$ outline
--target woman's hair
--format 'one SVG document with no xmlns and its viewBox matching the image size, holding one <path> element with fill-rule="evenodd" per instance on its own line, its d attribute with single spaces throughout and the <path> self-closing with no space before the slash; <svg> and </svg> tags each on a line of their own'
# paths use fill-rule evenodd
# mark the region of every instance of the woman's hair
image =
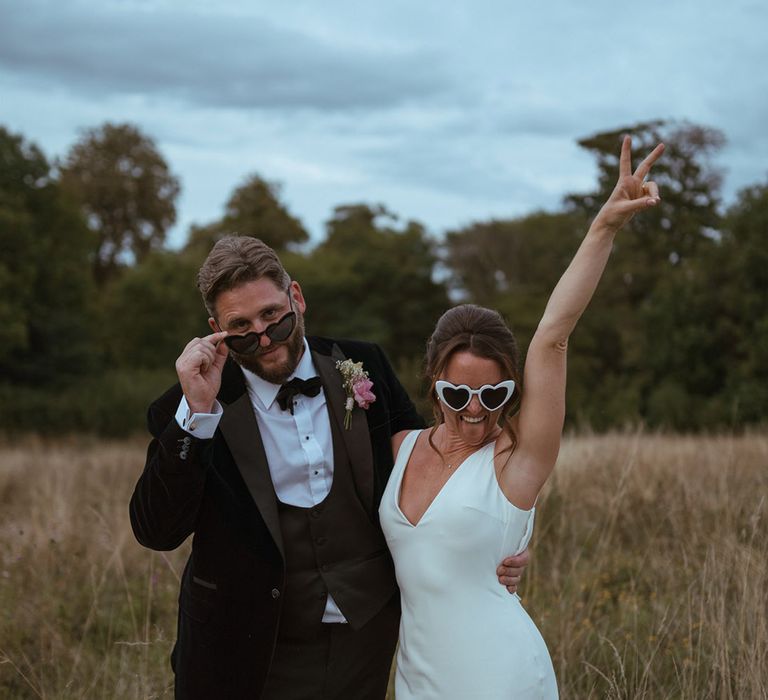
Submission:
<svg viewBox="0 0 768 700">
<path fill-rule="evenodd" d="M 471 304 L 463 304 L 446 311 L 440 318 L 427 344 L 425 364 L 425 377 L 430 382 L 429 395 L 435 419 L 435 425 L 430 433 L 429 441 L 433 448 L 432 436 L 443 419 L 441 405 L 435 391 L 435 385 L 455 353 L 465 351 L 478 357 L 493 360 L 499 365 L 505 377 L 515 380 L 515 392 L 511 400 L 503 407 L 500 419 L 501 427 L 511 440 L 511 452 L 517 446 L 517 437 L 513 428 L 512 417 L 519 408 L 521 397 L 521 380 L 519 366 L 519 354 L 515 338 L 499 313 L 493 310 Z"/>
<path fill-rule="evenodd" d="M 265 277 L 269 279 L 280 289 L 287 289 L 290 283 L 290 279 L 275 251 L 260 240 L 250 236 L 226 236 L 215 244 L 199 271 L 197 279 L 197 285 L 209 314 L 216 318 L 215 302 L 219 294 L 249 282 Z"/>
</svg>

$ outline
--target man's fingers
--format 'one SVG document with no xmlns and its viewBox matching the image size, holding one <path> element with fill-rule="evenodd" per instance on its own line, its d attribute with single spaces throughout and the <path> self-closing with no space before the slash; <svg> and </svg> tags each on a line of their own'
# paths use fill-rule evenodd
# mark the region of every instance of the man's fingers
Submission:
<svg viewBox="0 0 768 700">
<path fill-rule="evenodd" d="M 194 348 L 191 358 L 190 358 L 195 366 L 199 367 L 204 371 L 216 361 L 217 349 L 209 345 L 203 344 L 202 343 Z"/>
<path fill-rule="evenodd" d="M 664 144 L 660 142 L 653 150 L 638 166 L 634 174 L 638 178 L 643 179 L 647 176 L 654 164 L 662 154 L 665 148 Z"/>
<path fill-rule="evenodd" d="M 201 340 L 207 341 L 213 344 L 216 344 L 229 334 L 225 331 L 219 331 L 206 336 Z"/>
<path fill-rule="evenodd" d="M 194 347 L 204 343 L 208 343 L 212 346 L 216 346 L 216 344 L 229 334 L 225 331 L 210 334 L 201 338 L 200 337 L 196 337 L 189 341 L 184 348 L 184 353 Z"/>
<path fill-rule="evenodd" d="M 624 176 L 628 176 L 632 174 L 631 165 L 631 136 L 626 135 L 623 140 L 621 149 L 619 167 L 619 173 L 620 177 Z"/>
<path fill-rule="evenodd" d="M 187 346 L 177 362 L 177 369 L 185 369 L 188 371 L 199 368 L 204 371 L 212 364 L 216 361 L 218 350 L 216 346 L 204 339 L 197 338 L 190 342 Z"/>
<path fill-rule="evenodd" d="M 216 348 L 214 359 L 214 365 L 219 368 L 223 367 L 223 366 L 226 361 L 229 351 L 228 346 L 224 343 L 220 342 Z"/>
<path fill-rule="evenodd" d="M 502 562 L 498 570 L 499 575 L 503 575 L 502 567 L 506 567 L 523 568 L 529 564 L 530 555 L 528 547 L 519 554 L 505 558 Z"/>
</svg>

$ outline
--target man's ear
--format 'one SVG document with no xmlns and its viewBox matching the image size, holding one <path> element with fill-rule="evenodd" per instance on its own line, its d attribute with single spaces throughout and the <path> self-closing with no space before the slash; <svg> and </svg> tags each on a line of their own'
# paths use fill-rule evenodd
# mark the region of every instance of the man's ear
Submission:
<svg viewBox="0 0 768 700">
<path fill-rule="evenodd" d="M 218 325 L 216 321 L 213 317 L 209 317 L 208 320 L 209 325 L 211 329 L 215 332 L 219 332 L 221 330 Z"/>
<path fill-rule="evenodd" d="M 295 307 L 298 308 L 302 315 L 306 312 L 306 303 L 300 286 L 298 282 L 292 280 L 290 287 L 290 293 Z"/>
</svg>

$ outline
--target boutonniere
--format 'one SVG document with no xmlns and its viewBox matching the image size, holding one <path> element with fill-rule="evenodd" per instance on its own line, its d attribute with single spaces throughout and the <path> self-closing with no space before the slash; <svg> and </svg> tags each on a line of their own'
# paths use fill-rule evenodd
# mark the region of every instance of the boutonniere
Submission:
<svg viewBox="0 0 768 700">
<path fill-rule="evenodd" d="M 349 359 L 336 361 L 336 367 L 343 377 L 343 386 L 347 395 L 345 406 L 346 411 L 344 421 L 344 426 L 348 431 L 351 426 L 351 418 L 355 403 L 362 409 L 366 409 L 377 399 L 372 391 L 373 383 L 369 378 L 368 372 L 363 369 L 362 361 L 356 363 Z"/>
</svg>

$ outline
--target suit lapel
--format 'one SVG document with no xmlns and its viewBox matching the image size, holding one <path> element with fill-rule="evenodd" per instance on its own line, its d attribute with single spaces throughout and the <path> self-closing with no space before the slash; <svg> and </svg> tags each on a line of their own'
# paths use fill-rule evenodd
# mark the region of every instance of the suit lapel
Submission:
<svg viewBox="0 0 768 700">
<path fill-rule="evenodd" d="M 373 507 L 374 490 L 373 457 L 367 420 L 365 412 L 357 407 L 352 412 L 350 430 L 344 429 L 344 421 L 346 398 L 342 377 L 336 366 L 336 361 L 346 359 L 338 346 L 334 344 L 331 357 L 312 351 L 312 359 L 322 381 L 330 420 L 335 422 L 337 430 L 333 431 L 334 435 L 341 434 L 350 462 L 353 476 L 360 497 L 369 513 Z"/>
<path fill-rule="evenodd" d="M 249 491 L 280 552 L 284 557 L 284 552 L 277 505 L 277 500 L 263 444 L 248 392 L 244 391 L 239 397 L 225 408 L 219 427 Z"/>
</svg>

